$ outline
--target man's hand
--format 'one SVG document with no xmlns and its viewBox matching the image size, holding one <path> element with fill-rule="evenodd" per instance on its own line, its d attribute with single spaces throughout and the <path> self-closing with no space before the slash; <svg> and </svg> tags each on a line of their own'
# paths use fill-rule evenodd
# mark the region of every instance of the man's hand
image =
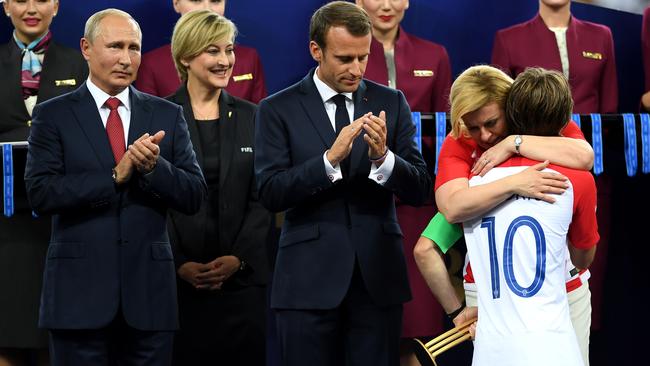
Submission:
<svg viewBox="0 0 650 366">
<path fill-rule="evenodd" d="M 348 156 L 352 148 L 353 141 L 362 131 L 362 126 L 369 121 L 369 116 L 373 113 L 368 113 L 343 128 L 340 132 L 331 148 L 327 152 L 326 157 L 332 166 L 336 166 L 338 164 Z"/>
<path fill-rule="evenodd" d="M 128 151 L 132 161 L 137 170 L 142 174 L 147 174 L 153 170 L 159 157 L 160 149 L 158 145 L 165 135 L 165 131 L 160 130 L 155 135 L 151 136 L 147 133 L 142 136 L 131 145 L 129 146 Z"/>
<path fill-rule="evenodd" d="M 129 151 L 126 151 L 122 157 L 120 161 L 114 169 L 115 175 L 115 184 L 120 185 L 128 182 L 132 175 L 134 167 Z"/>
<path fill-rule="evenodd" d="M 378 117 L 371 114 L 363 125 L 365 132 L 364 139 L 369 146 L 368 155 L 370 159 L 375 160 L 381 158 L 386 152 L 386 141 L 387 135 L 385 111 L 381 111 Z M 380 161 L 377 165 L 381 165 Z"/>
</svg>

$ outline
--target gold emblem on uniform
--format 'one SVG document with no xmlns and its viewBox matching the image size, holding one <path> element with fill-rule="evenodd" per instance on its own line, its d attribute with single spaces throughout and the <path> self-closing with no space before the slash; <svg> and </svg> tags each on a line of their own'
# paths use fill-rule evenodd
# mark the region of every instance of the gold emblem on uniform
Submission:
<svg viewBox="0 0 650 366">
<path fill-rule="evenodd" d="M 602 60 L 602 54 L 597 52 L 595 52 L 583 51 L 582 54 L 583 57 L 598 60 Z"/>
<path fill-rule="evenodd" d="M 413 70 L 413 73 L 414 77 L 432 77 L 434 74 L 432 70 Z"/>
<path fill-rule="evenodd" d="M 251 73 L 246 73 L 248 74 L 237 75 L 233 76 L 233 79 L 235 82 L 247 80 L 252 80 L 253 78 L 253 74 Z"/>
<path fill-rule="evenodd" d="M 76 86 L 76 80 L 74 79 L 65 79 L 63 80 L 55 80 L 55 85 L 58 86 Z"/>
</svg>

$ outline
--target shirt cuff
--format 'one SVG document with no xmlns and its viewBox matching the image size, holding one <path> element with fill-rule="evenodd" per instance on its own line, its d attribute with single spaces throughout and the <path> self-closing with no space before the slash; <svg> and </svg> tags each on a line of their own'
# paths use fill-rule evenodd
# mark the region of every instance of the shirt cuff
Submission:
<svg viewBox="0 0 650 366">
<path fill-rule="evenodd" d="M 395 162 L 395 157 L 393 152 L 389 150 L 387 155 L 383 163 L 378 167 L 375 162 L 371 164 L 371 169 L 368 178 L 372 180 L 381 185 L 384 185 L 389 179 L 392 174 Z"/>
<path fill-rule="evenodd" d="M 327 176 L 328 176 L 329 181 L 333 183 L 342 179 L 343 178 L 340 166 L 340 164 L 337 164 L 334 168 L 331 164 L 327 158 L 327 150 L 323 155 L 323 159 Z"/>
</svg>

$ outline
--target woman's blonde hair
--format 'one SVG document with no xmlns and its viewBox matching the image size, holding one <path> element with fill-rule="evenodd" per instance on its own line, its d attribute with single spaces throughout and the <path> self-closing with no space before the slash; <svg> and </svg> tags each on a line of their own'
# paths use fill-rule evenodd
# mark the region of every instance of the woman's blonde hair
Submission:
<svg viewBox="0 0 650 366">
<path fill-rule="evenodd" d="M 192 59 L 202 53 L 211 45 L 217 42 L 225 39 L 230 40 L 234 43 L 237 32 L 237 28 L 231 21 L 220 15 L 210 10 L 199 10 L 186 13 L 178 20 L 174 28 L 171 43 L 172 56 L 178 73 L 181 80 L 187 81 L 187 68 L 182 61 L 186 61 Z"/>
<path fill-rule="evenodd" d="M 494 67 L 486 65 L 477 65 L 467 69 L 457 77 L 452 85 L 450 93 L 450 103 L 452 131 L 451 134 L 455 139 L 461 136 L 468 136 L 467 130 L 462 120 L 462 116 L 477 110 L 491 103 L 496 103 L 503 109 L 504 109 L 508 93 L 513 82 L 513 79 L 502 71 Z"/>
</svg>

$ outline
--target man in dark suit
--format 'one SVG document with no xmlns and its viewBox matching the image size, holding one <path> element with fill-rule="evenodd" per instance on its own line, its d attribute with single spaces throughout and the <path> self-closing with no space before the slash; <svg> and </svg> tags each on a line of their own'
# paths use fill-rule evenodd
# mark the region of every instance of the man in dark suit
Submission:
<svg viewBox="0 0 650 366">
<path fill-rule="evenodd" d="M 96 13 L 88 19 L 81 48 L 90 70 L 89 80 L 76 91 L 40 104 L 34 110 L 25 177 L 28 198 L 36 213 L 52 213 L 52 235 L 47 256 L 41 302 L 39 325 L 50 332 L 52 365 L 105 365 L 115 363 L 133 365 L 164 365 L 170 363 L 172 336 L 178 324 L 174 265 L 166 228 L 167 209 L 172 208 L 185 213 L 196 212 L 205 193 L 205 184 L 194 154 L 181 108 L 164 100 L 141 93 L 130 86 L 136 74 L 140 61 L 141 32 L 138 24 L 126 13 L 113 8 Z"/>
<path fill-rule="evenodd" d="M 336 1 L 325 5 L 313 14 L 310 26 L 310 51 L 319 66 L 298 83 L 262 101 L 257 115 L 256 132 L 256 173 L 262 203 L 272 211 L 286 210 L 273 279 L 271 302 L 276 312 L 282 359 L 284 365 L 394 365 L 399 363 L 398 347 L 401 328 L 402 304 L 410 298 L 400 230 L 396 218 L 393 194 L 407 204 L 421 204 L 429 197 L 432 183 L 423 160 L 413 140 L 415 130 L 406 101 L 402 93 L 363 79 L 371 42 L 371 23 L 365 11 L 348 2 Z"/>
</svg>

